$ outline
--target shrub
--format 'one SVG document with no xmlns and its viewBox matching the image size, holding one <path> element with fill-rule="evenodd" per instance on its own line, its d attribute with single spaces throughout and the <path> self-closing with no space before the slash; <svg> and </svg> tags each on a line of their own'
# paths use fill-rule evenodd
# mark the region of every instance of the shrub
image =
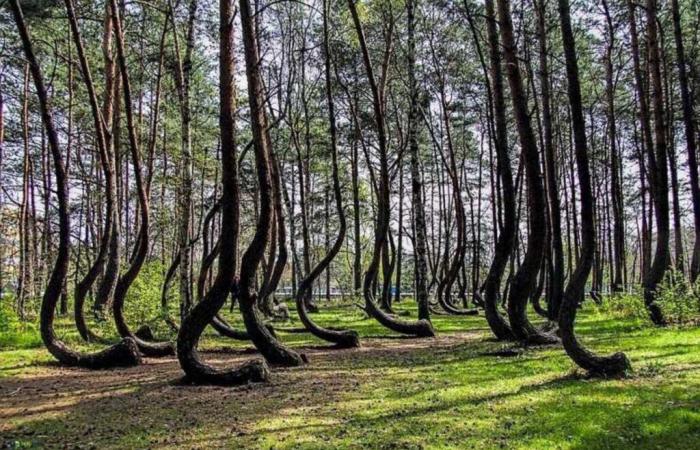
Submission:
<svg viewBox="0 0 700 450">
<path fill-rule="evenodd" d="M 125 301 L 124 312 L 126 320 L 134 332 L 142 325 L 149 325 L 156 335 L 162 338 L 169 336 L 170 330 L 162 319 L 163 315 L 161 309 L 161 290 L 164 279 L 164 270 L 160 261 L 154 260 L 144 264 L 138 276 L 128 291 Z M 171 301 L 169 306 L 177 308 L 177 301 Z M 176 288 L 176 284 L 171 289 Z"/>
<path fill-rule="evenodd" d="M 596 311 L 602 315 L 620 318 L 636 320 L 640 326 L 650 324 L 648 313 L 646 309 L 641 291 L 629 293 L 618 293 L 614 295 L 604 297 L 602 303 L 595 306 Z"/>
<path fill-rule="evenodd" d="M 691 284 L 683 273 L 671 270 L 667 272 L 663 280 L 658 287 L 657 292 L 657 302 L 667 320 L 672 323 L 686 323 L 698 318 L 700 314 L 700 283 Z"/>
<path fill-rule="evenodd" d="M 13 307 L 13 298 L 5 297 L 0 304 L 0 348 L 4 349 L 15 348 L 31 348 L 41 346 L 41 340 L 38 329 L 36 324 L 31 322 L 21 320 Z"/>
</svg>

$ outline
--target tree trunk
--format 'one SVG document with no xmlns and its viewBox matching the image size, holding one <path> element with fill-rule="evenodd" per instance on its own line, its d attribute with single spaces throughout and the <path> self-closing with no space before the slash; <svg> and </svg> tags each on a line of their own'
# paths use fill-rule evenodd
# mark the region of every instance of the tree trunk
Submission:
<svg viewBox="0 0 700 450">
<path fill-rule="evenodd" d="M 220 5 L 220 63 L 219 68 L 220 84 L 219 88 L 220 102 L 219 122 L 221 137 L 222 182 L 223 190 L 221 204 L 222 215 L 218 271 L 213 285 L 201 301 L 196 304 L 183 320 L 177 339 L 177 355 L 181 366 L 189 381 L 200 384 L 232 385 L 245 384 L 252 381 L 266 381 L 269 375 L 267 364 L 261 360 L 252 361 L 236 369 L 223 370 L 214 368 L 206 364 L 201 360 L 196 348 L 201 335 L 207 325 L 223 306 L 232 289 L 236 288 L 235 282 L 236 254 L 235 249 L 239 227 L 238 221 L 240 202 L 238 187 L 238 177 L 235 132 L 236 95 L 235 88 L 234 49 L 234 36 L 233 21 L 235 14 L 235 8 L 232 0 L 221 0 Z M 261 251 L 258 260 L 263 256 Z"/>
<path fill-rule="evenodd" d="M 695 239 L 690 269 L 690 279 L 694 283 L 700 272 L 700 184 L 698 172 L 696 130 L 693 102 L 688 82 L 687 64 L 684 47 L 679 4 L 678 0 L 671 0 L 672 14 L 679 85 L 683 111 L 683 119 L 685 131 L 688 164 L 689 168 L 691 197 L 693 206 L 693 211 Z"/>
<path fill-rule="evenodd" d="M 524 159 L 528 195 L 529 215 L 529 233 L 526 252 L 522 263 L 513 277 L 508 297 L 508 314 L 512 331 L 517 339 L 527 344 L 551 344 L 559 341 L 556 337 L 539 332 L 528 320 L 526 312 L 528 301 L 534 289 L 544 250 L 546 222 L 545 217 L 545 199 L 540 170 L 539 154 L 535 137 L 529 117 L 527 101 L 519 67 L 510 9 L 510 0 L 496 0 L 500 22 L 500 31 L 514 111 Z"/>
<path fill-rule="evenodd" d="M 239 305 L 247 331 L 256 347 L 272 365 L 295 366 L 303 364 L 304 358 L 278 341 L 263 324 L 257 306 L 257 296 L 253 291 L 257 269 L 264 255 L 265 248 L 268 243 L 271 223 L 273 219 L 273 206 L 270 155 L 270 142 L 267 133 L 267 119 L 264 108 L 265 93 L 260 68 L 260 57 L 258 52 L 257 37 L 254 30 L 254 17 L 248 0 L 240 0 L 240 10 L 248 87 L 248 94 L 250 109 L 260 201 L 260 210 L 254 236 L 242 257 L 239 287 Z"/>
<path fill-rule="evenodd" d="M 661 72 L 661 64 L 657 28 L 657 0 L 646 0 L 647 29 L 647 43 L 649 50 L 649 63 L 654 121 L 655 146 L 648 148 L 650 163 L 650 174 L 653 175 L 651 182 L 654 204 L 654 209 L 657 226 L 657 239 L 655 251 L 651 266 L 644 279 L 644 299 L 652 321 L 657 325 L 664 325 L 666 321 L 660 308 L 656 302 L 657 288 L 668 270 L 670 262 L 670 226 L 668 192 L 668 176 L 666 130 Z"/>
<path fill-rule="evenodd" d="M 574 147 L 577 166 L 577 172 L 581 195 L 582 235 L 581 256 L 565 290 L 559 318 L 559 326 L 563 345 L 567 353 L 576 364 L 595 375 L 612 376 L 621 374 L 630 369 L 630 362 L 622 352 L 609 357 L 599 357 L 587 350 L 577 341 L 574 331 L 574 325 L 578 303 L 584 293 L 585 285 L 591 270 L 596 243 L 594 215 L 594 204 L 589 167 L 584 119 L 583 114 L 574 36 L 571 24 L 569 0 L 558 0 L 559 11 L 568 85 L 568 96 L 571 107 L 572 123 L 574 135 Z"/>
<path fill-rule="evenodd" d="M 411 174 L 412 204 L 414 226 L 415 244 L 415 297 L 418 307 L 418 319 L 430 321 L 429 300 L 427 281 L 427 244 L 425 214 L 423 194 L 423 183 L 420 164 L 420 150 L 418 142 L 419 87 L 416 78 L 415 31 L 415 6 L 416 0 L 407 0 L 406 4 L 408 21 L 408 48 L 407 59 L 410 95 L 410 106 L 408 122 L 408 142 L 411 159 Z"/>
<path fill-rule="evenodd" d="M 120 13 L 116 0 L 110 0 L 117 51 L 118 66 L 121 77 L 122 91 L 127 122 L 127 127 L 130 151 L 139 202 L 139 230 L 133 257 L 127 270 L 118 280 L 114 295 L 113 310 L 115 323 L 117 330 L 122 337 L 129 337 L 133 339 L 142 353 L 147 356 L 158 357 L 171 355 L 175 353 L 174 346 L 169 342 L 161 342 L 155 343 L 147 342 L 134 334 L 126 322 L 123 313 L 124 304 L 127 292 L 139 273 L 147 255 L 149 246 L 149 202 L 145 188 L 141 166 L 141 153 L 137 137 L 137 125 L 133 117 L 131 87 L 128 75 Z"/>
<path fill-rule="evenodd" d="M 397 319 L 381 311 L 374 302 L 373 286 L 377 278 L 381 252 L 388 238 L 390 205 L 389 172 L 387 157 L 387 148 L 386 125 L 383 106 L 382 94 L 376 81 L 362 26 L 354 0 L 348 0 L 348 4 L 354 25 L 360 44 L 364 64 L 372 95 L 373 102 L 374 118 L 376 122 L 379 150 L 380 172 L 378 187 L 377 206 L 377 214 L 372 257 L 363 282 L 363 289 L 365 300 L 365 307 L 368 313 L 386 327 L 400 333 L 414 335 L 423 337 L 434 336 L 434 331 L 429 321 L 422 319 L 416 322 L 409 322 Z"/>
<path fill-rule="evenodd" d="M 55 126 L 40 67 L 36 59 L 31 41 L 18 0 L 10 0 L 10 7 L 19 32 L 25 56 L 28 61 L 38 98 L 43 123 L 46 130 L 50 150 L 53 158 L 59 214 L 59 240 L 57 254 L 51 274 L 42 299 L 40 318 L 40 326 L 42 339 L 48 350 L 58 361 L 65 365 L 97 369 L 137 365 L 140 361 L 140 356 L 135 342 L 130 338 L 125 338 L 119 343 L 100 352 L 87 354 L 74 351 L 56 337 L 53 326 L 55 310 L 67 275 L 70 256 L 70 220 L 68 206 L 68 185 L 67 174 Z"/>
</svg>

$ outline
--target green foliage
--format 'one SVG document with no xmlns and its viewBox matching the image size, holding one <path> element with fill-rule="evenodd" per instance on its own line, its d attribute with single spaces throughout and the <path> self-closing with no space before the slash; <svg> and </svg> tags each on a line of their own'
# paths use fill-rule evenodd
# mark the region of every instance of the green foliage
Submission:
<svg viewBox="0 0 700 450">
<path fill-rule="evenodd" d="M 0 305 L 0 348 L 4 349 L 17 348 L 33 348 L 41 345 L 41 339 L 39 334 L 37 325 L 31 322 L 21 320 L 12 306 L 13 304 L 12 298 L 5 298 Z"/>
<path fill-rule="evenodd" d="M 165 269 L 159 260 L 146 262 L 129 290 L 125 302 L 124 313 L 127 322 L 134 331 L 140 326 L 145 324 L 150 326 L 156 336 L 163 337 L 169 336 L 169 329 L 162 319 L 161 298 L 161 291 L 164 279 Z M 170 301 L 169 306 L 176 306 L 178 303 L 176 299 Z M 176 294 L 176 286 L 171 286 L 172 294 Z"/>
<path fill-rule="evenodd" d="M 630 293 L 620 293 L 610 296 L 604 297 L 604 302 L 600 305 L 595 305 L 595 309 L 602 317 L 612 317 L 620 319 L 629 319 L 635 322 L 637 326 L 646 326 L 651 325 L 646 307 L 644 303 L 642 292 L 638 291 Z"/>
<path fill-rule="evenodd" d="M 657 301 L 666 319 L 672 323 L 686 323 L 698 318 L 700 314 L 700 283 L 691 284 L 682 272 L 673 271 L 669 271 L 658 288 Z"/>
</svg>

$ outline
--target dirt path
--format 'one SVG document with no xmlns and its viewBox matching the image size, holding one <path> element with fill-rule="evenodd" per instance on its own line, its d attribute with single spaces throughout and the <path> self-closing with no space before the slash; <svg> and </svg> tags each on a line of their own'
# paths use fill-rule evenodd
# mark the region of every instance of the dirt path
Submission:
<svg viewBox="0 0 700 450">
<path fill-rule="evenodd" d="M 128 446 L 147 448 L 185 447 L 190 448 L 230 447 L 234 443 L 253 448 L 260 432 L 258 422 L 267 418 L 321 407 L 359 389 L 360 384 L 372 380 L 378 370 L 390 370 L 394 366 L 409 364 L 416 353 L 447 354 L 454 346 L 477 340 L 482 336 L 478 333 L 444 334 L 434 339 L 404 339 L 398 338 L 366 339 L 360 349 L 338 350 L 318 347 L 301 349 L 310 358 L 310 364 L 302 368 L 274 370 L 270 383 L 233 388 L 184 386 L 179 383 L 182 373 L 175 358 L 150 359 L 143 365 L 132 368 L 97 372 L 48 365 L 28 368 L 24 374 L 0 379 L 0 448 L 29 444 L 54 448 L 114 448 Z M 230 367 L 256 356 L 241 350 L 221 349 L 204 353 L 206 358 L 212 364 Z"/>
</svg>

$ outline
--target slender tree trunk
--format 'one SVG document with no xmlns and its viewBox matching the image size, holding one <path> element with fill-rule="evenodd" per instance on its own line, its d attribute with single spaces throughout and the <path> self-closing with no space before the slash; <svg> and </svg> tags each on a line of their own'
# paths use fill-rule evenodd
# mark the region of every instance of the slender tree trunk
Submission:
<svg viewBox="0 0 700 450">
<path fill-rule="evenodd" d="M 359 343 L 359 334 L 353 330 L 331 330 L 317 325 L 309 316 L 306 310 L 305 296 L 312 288 L 314 281 L 323 271 L 328 269 L 332 261 L 336 257 L 343 245 L 347 228 L 345 212 L 343 208 L 338 164 L 337 135 L 335 112 L 335 107 L 332 94 L 331 65 L 331 60 L 329 44 L 329 17 L 328 1 L 323 0 L 323 41 L 325 80 L 325 88 L 326 100 L 328 105 L 332 179 L 336 211 L 339 223 L 339 230 L 334 242 L 327 253 L 312 270 L 301 282 L 296 297 L 296 307 L 300 318 L 305 327 L 314 335 L 320 338 L 333 343 L 342 348 L 349 347 L 357 347 Z"/>
<path fill-rule="evenodd" d="M 150 244 L 149 239 L 149 201 L 145 187 L 141 165 L 141 151 L 137 136 L 137 125 L 133 116 L 131 87 L 127 67 L 124 40 L 119 8 L 116 0 L 111 0 L 113 25 L 116 42 L 118 66 L 121 80 L 130 151 L 139 203 L 139 225 L 135 248 L 129 267 L 119 279 L 115 290 L 113 306 L 113 313 L 117 330 L 122 337 L 129 337 L 133 339 L 142 353 L 147 356 L 160 357 L 174 354 L 175 350 L 173 345 L 169 342 L 163 342 L 153 343 L 144 341 L 133 333 L 124 318 L 123 311 L 126 295 L 129 289 L 138 275 L 145 261 Z"/>
<path fill-rule="evenodd" d="M 512 331 L 517 339 L 526 343 L 539 344 L 550 344 L 558 341 L 556 337 L 539 332 L 529 321 L 526 312 L 528 301 L 535 287 L 538 272 L 540 268 L 544 250 L 546 222 L 545 217 L 545 196 L 541 178 L 539 155 L 537 144 L 530 120 L 524 86 L 519 67 L 510 9 L 510 0 L 497 0 L 500 31 L 514 111 L 524 159 L 528 194 L 529 218 L 529 232 L 525 257 L 512 279 L 508 301 L 508 314 Z"/>
<path fill-rule="evenodd" d="M 374 118 L 376 122 L 379 151 L 380 172 L 379 177 L 377 201 L 377 214 L 372 257 L 364 278 L 363 287 L 366 311 L 383 325 L 397 332 L 425 337 L 434 335 L 433 328 L 429 321 L 422 319 L 416 322 L 408 322 L 396 319 L 386 314 L 376 306 L 373 293 L 373 286 L 377 278 L 381 252 L 388 238 L 390 205 L 389 172 L 387 157 L 387 148 L 386 125 L 383 106 L 382 91 L 377 83 L 366 42 L 364 32 L 354 0 L 348 0 L 348 4 L 357 36 L 359 40 L 365 69 L 372 94 Z"/>
<path fill-rule="evenodd" d="M 270 170 L 270 142 L 267 132 L 267 119 L 264 107 L 265 94 L 260 66 L 260 56 L 258 50 L 257 37 L 254 30 L 254 15 L 248 0 L 240 0 L 240 11 L 248 87 L 248 95 L 252 126 L 254 147 L 260 200 L 259 199 L 260 210 L 254 236 L 242 257 L 239 286 L 239 305 L 247 331 L 255 345 L 269 363 L 274 365 L 297 366 L 304 362 L 304 358 L 279 342 L 263 324 L 257 306 L 257 296 L 253 291 L 257 270 L 269 240 L 269 234 L 274 208 L 272 195 L 273 191 Z"/>
<path fill-rule="evenodd" d="M 608 376 L 621 374 L 630 369 L 630 362 L 622 352 L 609 357 L 599 357 L 587 350 L 577 341 L 574 331 L 574 324 L 579 300 L 583 296 L 587 279 L 591 271 L 596 243 L 594 215 L 594 204 L 589 167 L 585 125 L 583 114 L 574 36 L 571 24 L 569 0 L 558 0 L 559 11 L 568 85 L 568 96 L 571 107 L 572 123 L 574 135 L 574 146 L 581 197 L 582 235 L 581 255 L 566 287 L 559 317 L 559 325 L 563 344 L 567 353 L 577 365 L 596 375 Z"/>
<path fill-rule="evenodd" d="M 269 369 L 264 361 L 258 360 L 247 363 L 236 369 L 216 369 L 203 362 L 197 351 L 197 344 L 205 328 L 223 306 L 232 290 L 237 290 L 235 279 L 236 256 L 235 248 L 239 227 L 239 213 L 240 201 L 238 189 L 238 179 L 235 125 L 236 101 L 234 59 L 234 24 L 235 8 L 232 0 L 221 0 L 220 5 L 220 54 L 219 75 L 220 79 L 219 94 L 220 106 L 219 123 L 221 138 L 222 182 L 223 190 L 221 203 L 222 215 L 218 271 L 214 283 L 202 300 L 196 304 L 183 320 L 177 339 L 177 355 L 181 366 L 188 380 L 200 384 L 235 385 L 268 380 Z M 264 245 L 257 258 L 259 263 L 264 251 Z"/>
<path fill-rule="evenodd" d="M 420 151 L 418 139 L 419 94 L 415 71 L 416 62 L 415 45 L 415 12 L 416 0 L 406 0 L 408 27 L 408 48 L 407 59 L 410 95 L 410 106 L 408 122 L 408 142 L 411 160 L 411 179 L 412 205 L 415 241 L 415 298 L 418 305 L 418 318 L 424 320 L 430 321 L 429 300 L 427 277 L 427 245 L 425 213 L 423 194 L 423 182 L 421 170 Z"/>
<path fill-rule="evenodd" d="M 119 366 L 131 366 L 140 363 L 140 356 L 135 342 L 129 338 L 125 338 L 121 342 L 98 353 L 86 354 L 74 351 L 56 337 L 53 326 L 56 306 L 67 277 L 70 255 L 70 219 L 68 207 L 68 192 L 67 173 L 56 130 L 40 67 L 36 59 L 31 41 L 18 0 L 10 0 L 10 6 L 13 17 L 18 29 L 26 59 L 27 59 L 39 101 L 41 115 L 53 160 L 59 215 L 59 238 L 57 254 L 51 274 L 42 299 L 40 318 L 40 326 L 42 339 L 49 352 L 62 364 L 97 369 Z"/>
<path fill-rule="evenodd" d="M 505 102 L 503 87 L 503 80 L 500 48 L 498 40 L 498 32 L 493 0 L 485 0 L 489 48 L 491 87 L 493 94 L 493 111 L 495 126 L 493 142 L 496 148 L 497 170 L 501 186 L 503 218 L 503 226 L 497 240 L 493 260 L 484 283 L 484 304 L 486 319 L 492 331 L 498 340 L 509 340 L 515 338 L 509 325 L 498 309 L 501 280 L 505 271 L 506 265 L 513 252 L 515 245 L 517 221 L 516 214 L 515 194 L 508 143 Z"/>
<path fill-rule="evenodd" d="M 654 257 L 644 280 L 644 298 L 652 321 L 657 325 L 665 325 L 665 319 L 659 305 L 655 303 L 658 286 L 669 267 L 670 261 L 670 226 L 668 192 L 669 188 L 668 181 L 667 148 L 663 93 L 661 74 L 661 63 L 657 25 L 657 0 L 646 0 L 647 30 L 647 43 L 649 51 L 649 65 L 654 123 L 655 146 L 648 148 L 650 163 L 650 172 L 653 176 L 651 182 L 654 204 L 654 209 L 657 228 L 657 239 Z"/>
<path fill-rule="evenodd" d="M 679 87 L 681 95 L 686 142 L 688 167 L 690 178 L 690 186 L 693 211 L 695 239 L 690 269 L 690 278 L 693 282 L 697 279 L 700 272 L 700 184 L 698 173 L 696 127 L 692 97 L 688 82 L 687 64 L 683 40 L 683 31 L 681 25 L 680 9 L 678 0 L 671 0 L 672 14 Z"/>
<path fill-rule="evenodd" d="M 551 247 L 547 253 L 551 252 L 551 261 L 549 265 L 549 286 L 547 294 L 547 312 L 549 320 L 557 320 L 564 286 L 564 261 L 561 220 L 561 209 L 557 176 L 555 147 L 553 140 L 550 83 L 547 37 L 547 25 L 546 4 L 545 0 L 539 0 L 537 7 L 537 27 L 539 38 L 539 78 L 541 91 L 543 136 L 546 182 L 546 188 L 549 207 L 548 211 Z"/>
</svg>

